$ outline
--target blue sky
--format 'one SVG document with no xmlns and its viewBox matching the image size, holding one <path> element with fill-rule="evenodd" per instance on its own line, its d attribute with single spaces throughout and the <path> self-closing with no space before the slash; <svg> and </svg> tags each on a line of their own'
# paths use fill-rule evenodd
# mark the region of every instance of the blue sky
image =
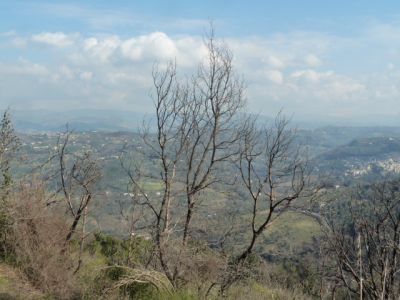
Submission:
<svg viewBox="0 0 400 300">
<path fill-rule="evenodd" d="M 13 0 L 11 1 L 2 1 L 0 5 L 1 26 L 13 30 L 29 32 L 48 30 L 49 26 L 55 31 L 73 31 L 96 32 L 100 29 L 105 32 L 121 34 L 145 33 L 152 29 L 160 30 L 170 21 L 182 20 L 191 21 L 211 19 L 226 24 L 219 29 L 225 34 L 234 35 L 263 34 L 291 30 L 322 30 L 326 32 L 345 33 L 356 31 L 359 24 L 370 19 L 397 20 L 399 5 L 398 1 L 370 1 L 366 0 L 338 1 L 305 0 L 301 1 L 290 0 L 272 1 L 265 0 L 253 1 L 224 0 L 204 1 L 109 1 L 25 1 Z M 120 16 L 124 19 L 111 24 L 106 24 L 106 19 Z M 181 32 L 188 32 L 187 28 L 182 27 Z"/>
<path fill-rule="evenodd" d="M 400 1 L 306 1 L 182 1 L 14 1 L 1 0 L 0 5 L 0 108 L 64 110 L 70 108 L 151 111 L 151 67 L 155 61 L 162 62 L 176 58 L 181 74 L 190 74 L 203 57 L 202 37 L 212 19 L 218 37 L 227 44 L 234 53 L 236 70 L 246 81 L 249 110 L 271 115 L 283 108 L 286 113 L 302 118 L 314 118 L 351 119 L 378 116 L 384 125 L 385 119 L 400 116 Z"/>
</svg>

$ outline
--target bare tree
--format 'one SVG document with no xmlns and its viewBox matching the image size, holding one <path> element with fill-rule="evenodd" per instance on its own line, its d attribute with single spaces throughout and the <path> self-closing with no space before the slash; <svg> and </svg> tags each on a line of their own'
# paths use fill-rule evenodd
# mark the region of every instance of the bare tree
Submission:
<svg viewBox="0 0 400 300">
<path fill-rule="evenodd" d="M 20 146 L 20 141 L 16 134 L 11 121 L 10 113 L 7 109 L 3 115 L 0 125 L 0 170 L 2 174 L 1 187 L 0 187 L 3 194 L 2 197 L 5 197 L 12 182 L 12 179 L 10 170 L 11 166 L 10 167 L 11 162 Z"/>
<path fill-rule="evenodd" d="M 226 161 L 238 153 L 238 149 L 236 145 L 239 140 L 241 132 L 237 116 L 244 104 L 243 91 L 243 83 L 235 75 L 232 64 L 232 55 L 228 48 L 218 45 L 214 40 L 212 32 L 206 46 L 209 52 L 207 63 L 200 65 L 197 75 L 192 82 L 193 87 L 191 95 L 184 104 L 185 109 L 183 116 L 189 120 L 184 142 L 184 167 L 182 172 L 187 204 L 187 209 L 183 235 L 183 244 L 187 243 L 193 211 L 196 205 L 200 192 L 205 189 L 223 180 L 215 172 L 220 164 Z"/>
<path fill-rule="evenodd" d="M 221 295 L 235 282 L 249 276 L 252 272 L 247 263 L 249 257 L 252 253 L 258 239 L 282 214 L 290 209 L 294 201 L 303 196 L 309 196 L 308 192 L 310 183 L 309 169 L 306 156 L 301 153 L 299 146 L 294 143 L 295 131 L 288 128 L 288 120 L 279 113 L 272 126 L 268 128 L 259 126 L 256 118 L 248 118 L 242 129 L 242 134 L 240 142 L 240 150 L 237 165 L 242 183 L 251 205 L 250 224 L 250 239 L 244 249 L 239 255 L 232 259 L 224 275 L 218 283 Z"/>
<path fill-rule="evenodd" d="M 346 290 L 349 297 L 357 296 L 361 299 L 397 299 L 400 292 L 400 247 L 400 195 L 398 182 L 385 182 L 361 188 L 348 202 L 346 208 L 347 215 L 342 215 L 339 220 L 328 215 L 327 230 L 325 230 L 326 256 L 332 259 L 336 267 L 335 277 L 340 281 L 342 287 Z"/>
<path fill-rule="evenodd" d="M 0 123 L 0 170 L 1 174 L 0 185 L 0 242 L 1 246 L 0 253 L 3 254 L 7 253 L 8 244 L 7 240 L 8 238 L 10 227 L 13 221 L 11 215 L 9 202 L 8 200 L 12 183 L 11 166 L 12 161 L 16 158 L 16 153 L 20 146 L 20 142 L 13 127 L 9 111 L 6 110 Z"/>
<path fill-rule="evenodd" d="M 59 178 L 58 189 L 61 192 L 69 214 L 72 218 L 72 222 L 68 233 L 65 238 L 65 244 L 66 246 L 76 231 L 78 225 L 82 217 L 86 215 L 89 204 L 93 197 L 95 185 L 100 178 L 101 174 L 98 166 L 89 151 L 79 155 L 74 155 L 67 151 L 68 142 L 71 137 L 71 133 L 68 129 L 66 132 L 60 135 L 57 144 L 57 154 L 55 157 L 58 162 L 58 174 Z"/>
<path fill-rule="evenodd" d="M 251 238 L 247 247 L 238 257 L 239 261 L 245 260 L 251 253 L 259 236 L 284 212 L 291 206 L 292 202 L 298 199 L 305 190 L 309 180 L 307 166 L 307 160 L 300 155 L 300 149 L 293 144 L 294 132 L 288 128 L 288 121 L 279 114 L 276 118 L 273 127 L 266 129 L 258 129 L 254 121 L 250 122 L 243 137 L 241 151 L 238 165 L 243 184 L 248 192 L 252 204 L 251 221 Z"/>
<path fill-rule="evenodd" d="M 169 63 L 167 67 L 163 69 L 155 67 L 153 73 L 153 80 L 155 91 L 156 131 L 153 136 L 147 128 L 143 132 L 143 141 L 159 162 L 160 178 L 163 187 L 159 200 L 151 197 L 143 189 L 137 176 L 130 176 L 132 183 L 142 194 L 144 202 L 155 215 L 154 232 L 154 239 L 157 246 L 159 259 L 162 266 L 169 279 L 173 281 L 179 276 L 179 262 L 170 267 L 165 258 L 166 243 L 172 235 L 180 238 L 181 249 L 186 249 L 190 236 L 190 231 L 192 219 L 201 197 L 201 192 L 222 181 L 216 172 L 218 168 L 238 153 L 237 143 L 240 137 L 239 113 L 244 104 L 243 85 L 234 72 L 232 62 L 233 58 L 231 53 L 227 47 L 215 41 L 212 29 L 210 34 L 205 44 L 208 52 L 206 60 L 199 67 L 196 74 L 190 79 L 183 81 L 178 80 L 175 63 Z M 178 213 L 174 212 L 182 203 L 183 198 L 185 203 L 185 208 Z"/>
<path fill-rule="evenodd" d="M 151 223 L 145 211 L 149 206 L 149 197 L 142 191 L 144 190 L 142 176 L 142 161 L 130 156 L 131 153 L 124 148 L 119 158 L 121 167 L 129 177 L 129 182 L 127 186 L 127 192 L 128 200 L 126 199 L 119 200 L 119 211 L 124 224 L 127 228 L 130 242 L 128 252 L 128 263 L 138 264 L 136 261 L 132 261 L 135 242 L 135 238 L 139 235 L 137 233 L 141 230 L 148 229 L 148 224 Z M 149 258 L 147 264 L 150 264 L 151 260 Z"/>
</svg>

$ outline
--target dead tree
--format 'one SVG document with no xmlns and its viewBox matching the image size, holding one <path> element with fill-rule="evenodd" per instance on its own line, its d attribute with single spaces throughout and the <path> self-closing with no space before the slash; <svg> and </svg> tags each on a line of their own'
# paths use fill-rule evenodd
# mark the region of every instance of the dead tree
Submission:
<svg viewBox="0 0 400 300">
<path fill-rule="evenodd" d="M 136 157 L 131 157 L 129 151 L 124 148 L 119 158 L 121 167 L 129 177 L 129 182 L 127 185 L 127 190 L 128 201 L 125 199 L 119 200 L 119 211 L 123 221 L 128 230 L 128 234 L 130 242 L 128 252 L 128 263 L 133 263 L 133 265 L 138 264 L 133 259 L 132 251 L 134 250 L 135 239 L 139 230 L 144 230 L 149 228 L 148 224 L 152 224 L 146 213 L 146 208 L 154 208 L 152 205 L 148 196 L 144 191 L 142 176 L 142 161 L 137 159 Z M 147 264 L 151 264 L 151 254 L 147 263 Z"/>
<path fill-rule="evenodd" d="M 205 60 L 199 67 L 196 74 L 186 81 L 178 80 L 175 63 L 169 63 L 167 67 L 163 69 L 155 67 L 153 73 L 155 110 L 156 114 L 156 123 L 155 134 L 151 134 L 148 129 L 143 131 L 143 140 L 149 150 L 159 163 L 160 180 L 162 184 L 162 193 L 158 200 L 144 195 L 144 201 L 153 213 L 155 217 L 154 228 L 154 239 L 158 249 L 160 262 L 169 279 L 174 280 L 179 276 L 178 263 L 172 267 L 168 265 L 165 259 L 165 243 L 172 234 L 180 239 L 181 249 L 186 248 L 189 240 L 191 223 L 202 191 L 221 181 L 216 172 L 218 168 L 238 153 L 237 143 L 240 138 L 239 113 L 244 104 L 243 85 L 234 72 L 232 62 L 233 58 L 231 53 L 227 47 L 216 42 L 212 31 L 205 44 L 208 52 Z M 184 212 L 173 216 L 172 211 L 180 205 L 178 201 L 183 198 L 185 202 Z M 140 190 L 142 187 L 136 176 L 130 176 L 133 185 Z M 142 195 L 147 193 L 143 190 Z"/>
<path fill-rule="evenodd" d="M 310 179 L 306 156 L 302 154 L 299 147 L 294 143 L 295 131 L 288 128 L 288 120 L 279 113 L 271 127 L 265 128 L 258 125 L 256 117 L 247 120 L 242 130 L 239 156 L 237 162 L 237 167 L 245 190 L 248 196 L 246 201 L 250 201 L 251 209 L 250 224 L 248 224 L 251 229 L 250 238 L 247 245 L 238 256 L 232 259 L 225 273 L 221 278 L 219 284 L 219 292 L 222 296 L 232 284 L 250 275 L 247 263 L 249 257 L 252 253 L 258 239 L 267 229 L 274 222 L 285 212 L 289 210 L 294 202 L 302 196 L 309 196 Z"/>
<path fill-rule="evenodd" d="M 8 190 L 12 182 L 10 167 L 11 162 L 20 146 L 20 141 L 16 134 L 14 129 L 12 123 L 9 111 L 6 110 L 3 115 L 0 125 L 0 170 L 2 174 L 1 184 L 0 188 L 2 192 L 2 197 L 6 197 L 8 193 Z"/>
<path fill-rule="evenodd" d="M 238 165 L 243 184 L 247 191 L 252 205 L 251 218 L 251 236 L 249 244 L 243 252 L 238 256 L 238 261 L 243 261 L 251 254 L 258 238 L 276 219 L 290 207 L 292 203 L 300 197 L 305 190 L 308 183 L 308 172 L 305 157 L 301 157 L 299 150 L 300 149 L 293 144 L 294 132 L 288 128 L 288 121 L 280 115 L 278 115 L 272 127 L 267 129 L 258 129 L 254 121 L 250 122 L 243 137 Z"/>
<path fill-rule="evenodd" d="M 244 106 L 243 89 L 243 84 L 235 75 L 232 64 L 232 55 L 228 48 L 215 43 L 212 33 L 206 45 L 208 50 L 207 62 L 200 65 L 197 74 L 192 80 L 192 86 L 188 91 L 189 97 L 185 97 L 183 115 L 185 120 L 189 121 L 184 125 L 186 130 L 183 155 L 184 159 L 184 165 L 180 173 L 184 182 L 187 207 L 183 235 L 183 244 L 186 245 L 190 231 L 190 224 L 198 199 L 200 192 L 214 184 L 223 181 L 216 173 L 219 165 L 224 163 L 238 153 L 237 143 L 242 133 L 238 117 L 239 110 Z"/>
<path fill-rule="evenodd" d="M 326 254 L 336 265 L 336 278 L 341 282 L 341 286 L 349 296 L 356 296 L 363 299 L 396 299 L 400 293 L 400 195 L 399 182 L 384 182 L 370 186 L 365 186 L 358 191 L 347 204 L 346 214 L 342 214 L 340 220 L 331 216 L 327 216 L 329 228 L 325 233 Z"/>
<path fill-rule="evenodd" d="M 101 176 L 100 170 L 96 162 L 92 157 L 89 151 L 82 154 L 74 154 L 67 151 L 69 141 L 71 137 L 71 132 L 67 130 L 65 133 L 60 135 L 57 144 L 57 152 L 54 158 L 57 159 L 58 165 L 58 190 L 61 194 L 66 205 L 67 211 L 72 219 L 69 231 L 65 238 L 65 245 L 67 245 L 75 232 L 82 217 L 84 216 L 89 204 L 93 197 L 95 184 L 97 183 Z"/>
<path fill-rule="evenodd" d="M 10 229 L 10 226 L 13 222 L 10 211 L 9 195 L 12 184 L 11 163 L 16 157 L 16 153 L 20 146 L 20 141 L 15 132 L 12 123 L 9 111 L 6 110 L 0 123 L 0 173 L 1 171 L 0 187 L 0 256 L 6 254 L 8 249 L 8 237 Z"/>
</svg>

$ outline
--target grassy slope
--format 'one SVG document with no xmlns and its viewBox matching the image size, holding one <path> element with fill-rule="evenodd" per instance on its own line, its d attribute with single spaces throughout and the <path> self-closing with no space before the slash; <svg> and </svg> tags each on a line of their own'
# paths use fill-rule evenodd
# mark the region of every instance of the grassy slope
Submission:
<svg viewBox="0 0 400 300">
<path fill-rule="evenodd" d="M 259 242 L 262 246 L 263 252 L 270 252 L 278 254 L 285 254 L 290 256 L 301 250 L 304 244 L 311 242 L 313 237 L 317 236 L 321 233 L 320 228 L 317 222 L 311 218 L 299 213 L 289 212 L 282 215 L 276 222 L 272 224 L 270 228 L 266 230 L 263 240 Z"/>
</svg>

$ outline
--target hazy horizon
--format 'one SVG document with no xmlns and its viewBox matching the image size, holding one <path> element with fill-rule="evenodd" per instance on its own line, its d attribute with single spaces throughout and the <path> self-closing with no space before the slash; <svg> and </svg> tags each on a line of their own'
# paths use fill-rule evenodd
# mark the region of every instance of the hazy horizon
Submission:
<svg viewBox="0 0 400 300">
<path fill-rule="evenodd" d="M 71 129 L 80 130 L 133 131 L 137 131 L 141 129 L 143 124 L 153 119 L 156 115 L 151 112 L 139 112 L 131 110 L 105 109 L 78 109 L 56 110 L 20 110 L 10 109 L 11 116 L 14 121 L 16 129 L 20 131 L 61 131 L 65 129 L 65 125 L 68 123 Z M 371 114 L 365 118 L 353 119 L 317 116 L 307 118 L 306 116 L 300 117 L 295 114 L 290 115 L 282 112 L 290 121 L 290 127 L 295 127 L 301 129 L 313 129 L 333 126 L 336 127 L 395 127 L 400 128 L 400 116 L 394 116 L 390 118 Z M 252 113 L 258 119 L 260 124 L 264 124 L 268 125 L 277 116 L 273 114 Z"/>
</svg>

